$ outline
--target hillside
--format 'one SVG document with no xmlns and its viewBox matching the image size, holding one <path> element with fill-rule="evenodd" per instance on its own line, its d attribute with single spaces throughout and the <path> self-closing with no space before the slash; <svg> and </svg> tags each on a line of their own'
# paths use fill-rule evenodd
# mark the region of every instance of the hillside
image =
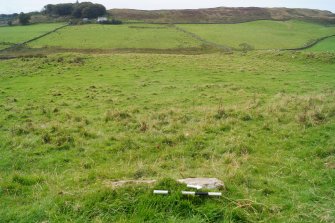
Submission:
<svg viewBox="0 0 335 223">
<path fill-rule="evenodd" d="M 114 26 L 104 26 L 93 24 L 89 25 L 81 26 L 73 26 L 67 27 L 46 37 L 34 42 L 29 45 L 33 47 L 49 47 L 47 46 L 65 48 L 104 49 L 129 48 L 133 49 L 136 48 L 145 48 L 166 49 L 173 48 L 175 49 L 183 47 L 183 48 L 196 47 L 200 45 L 200 42 L 185 34 L 177 31 L 173 28 L 161 25 L 143 24 L 140 26 L 130 26 L 126 25 Z M 105 36 L 113 36 L 113 38 L 105 39 Z M 105 41 L 99 41 L 103 39 Z"/>
<path fill-rule="evenodd" d="M 236 23 L 260 20 L 281 20 L 298 19 L 306 21 L 312 21 L 330 24 L 335 24 L 335 14 L 328 11 L 315 10 L 309 9 L 299 9 L 277 8 L 258 8 L 254 7 L 246 8 L 237 8 L 217 7 L 219 8 L 197 9 L 173 10 L 150 10 L 116 9 L 109 10 L 110 15 L 117 19 L 148 22 L 155 23 Z"/>
<path fill-rule="evenodd" d="M 123 50 L 134 52 L 143 51 L 160 51 L 169 52 L 192 51 L 205 52 L 226 49 L 242 50 L 246 47 L 250 49 L 288 49 L 304 47 L 322 38 L 335 35 L 335 27 L 295 20 L 283 21 L 262 20 L 235 24 L 179 24 L 175 25 L 155 24 L 126 24 L 115 26 L 110 26 L 95 24 L 65 27 L 39 39 L 26 44 L 27 49 L 24 51 L 30 54 L 32 50 L 41 50 L 45 53 L 53 53 L 56 51 L 72 51 L 80 52 L 97 49 L 100 51 Z M 48 24 L 40 24 L 25 26 L 0 27 L 0 50 L 7 48 L 15 44 L 21 43 L 62 26 L 62 23 L 52 23 Z M 6 56 L 8 56 L 8 51 L 1 54 Z M 106 38 L 106 36 L 113 36 L 113 38 Z M 13 52 L 15 55 L 18 51 Z"/>
<path fill-rule="evenodd" d="M 264 20 L 260 21 L 256 21 L 236 24 L 178 24 L 177 26 L 206 40 L 217 44 L 226 46 L 237 49 L 241 47 L 245 43 L 255 49 L 282 49 L 303 47 L 308 45 L 318 39 L 327 36 L 335 34 L 335 27 L 294 20 L 286 21 L 275 21 Z"/>
<path fill-rule="evenodd" d="M 115 26 L 107 26 L 94 24 L 79 26 L 70 26 L 60 30 L 28 44 L 27 47 L 38 48 L 69 49 L 127 49 L 131 50 L 142 49 L 161 49 L 177 51 L 181 49 L 196 49 L 201 50 L 204 46 L 233 48 L 238 50 L 243 46 L 247 45 L 254 49 L 278 49 L 297 48 L 305 46 L 317 39 L 335 34 L 335 27 L 293 20 L 287 21 L 277 21 L 263 20 L 251 22 L 235 24 L 178 24 L 174 26 L 159 24 L 127 24 Z M 0 33 L 8 34 L 0 38 L 0 42 L 6 43 L 11 41 L 13 35 L 19 36 L 15 30 L 10 27 L 2 27 Z M 31 32 L 38 29 L 38 25 L 33 25 Z M 106 38 L 106 36 L 113 36 L 113 38 Z"/>
</svg>

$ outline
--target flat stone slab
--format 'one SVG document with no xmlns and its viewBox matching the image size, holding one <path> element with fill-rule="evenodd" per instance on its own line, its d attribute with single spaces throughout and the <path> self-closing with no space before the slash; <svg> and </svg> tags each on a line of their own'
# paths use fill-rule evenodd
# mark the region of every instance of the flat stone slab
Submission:
<svg viewBox="0 0 335 223">
<path fill-rule="evenodd" d="M 121 180 L 123 181 L 118 181 L 110 182 L 110 181 L 107 183 L 105 183 L 109 185 L 107 186 L 117 187 L 121 187 L 126 185 L 130 185 L 145 184 L 152 184 L 156 183 L 156 180 Z"/>
<path fill-rule="evenodd" d="M 224 188 L 224 183 L 220 180 L 216 178 L 188 178 L 186 179 L 182 179 L 178 180 L 178 182 L 183 183 L 189 185 L 200 186 L 205 189 L 217 189 Z"/>
<path fill-rule="evenodd" d="M 179 182 L 184 184 L 196 186 L 200 186 L 204 189 L 220 189 L 224 188 L 224 183 L 220 180 L 216 178 L 188 178 L 186 179 L 182 179 L 176 180 Z M 119 181 L 109 181 L 105 182 L 106 185 L 111 187 L 116 188 L 128 185 L 133 185 L 144 184 L 151 185 L 155 184 L 158 180 L 123 180 Z"/>
</svg>

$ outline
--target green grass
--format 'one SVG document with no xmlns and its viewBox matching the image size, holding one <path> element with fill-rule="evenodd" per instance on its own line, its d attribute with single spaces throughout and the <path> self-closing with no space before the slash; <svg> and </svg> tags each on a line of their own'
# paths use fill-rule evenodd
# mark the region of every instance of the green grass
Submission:
<svg viewBox="0 0 335 223">
<path fill-rule="evenodd" d="M 23 42 L 43 34 L 63 25 L 64 24 L 56 23 L 50 23 L 48 24 L 41 24 L 25 26 L 12 26 L 0 27 L 0 49 L 4 45 L 19 43 Z"/>
<path fill-rule="evenodd" d="M 316 45 L 309 49 L 308 50 L 308 51 L 317 52 L 335 52 L 335 37 L 333 37 L 322 41 Z"/>
<path fill-rule="evenodd" d="M 91 24 L 93 25 L 71 26 L 66 28 L 30 44 L 33 47 L 41 47 L 48 46 L 66 48 L 101 49 L 124 48 L 155 48 L 159 49 L 174 48 L 186 48 L 199 46 L 200 42 L 190 37 L 183 33 L 177 31 L 173 28 L 161 25 L 149 25 L 145 24 L 135 25 L 101 25 Z"/>
<path fill-rule="evenodd" d="M 20 58 L 0 62 L 0 221 L 5 222 L 247 222 L 334 222 L 335 132 L 335 54 L 254 52 L 249 54 L 167 55 L 142 54 L 87 55 L 75 54 L 61 54 L 38 58 Z M 217 177 L 225 182 L 224 198 L 215 199 L 204 199 L 181 197 L 178 192 L 185 187 L 168 178 L 176 179 L 185 177 Z M 153 189 L 146 186 L 126 187 L 114 191 L 110 186 L 110 182 L 119 179 L 157 179 L 161 181 L 153 188 L 173 190 L 173 195 L 165 197 L 151 195 Z M 109 29 L 125 29 L 123 26 Z"/>
<path fill-rule="evenodd" d="M 53 47 L 69 49 L 125 49 L 172 49 L 200 47 L 204 44 L 210 42 L 236 48 L 241 48 L 240 44 L 245 43 L 256 49 L 279 49 L 301 47 L 320 37 L 335 34 L 335 27 L 327 27 L 316 24 L 297 21 L 288 21 L 284 22 L 270 21 L 258 21 L 238 24 L 186 24 L 178 26 L 202 38 L 202 41 L 189 34 L 177 30 L 169 26 L 155 24 L 128 24 L 116 26 L 110 25 L 99 25 L 95 24 L 78 26 L 73 26 L 67 27 L 29 44 L 32 48 Z M 0 49 L 11 43 L 18 43 L 48 31 L 60 25 L 61 24 L 41 24 L 30 26 L 4 27 L 0 28 Z"/>
<path fill-rule="evenodd" d="M 246 43 L 257 49 L 274 49 L 295 48 L 303 46 L 311 41 L 327 35 L 335 34 L 335 27 L 327 27 L 316 24 L 297 21 L 288 21 L 284 22 L 270 21 L 255 21 L 257 22 L 252 22 L 237 24 L 213 24 L 207 25 L 192 24 L 178 25 L 178 26 L 199 36 L 207 40 L 230 47 L 239 48 L 239 44 Z"/>
<path fill-rule="evenodd" d="M 7 44 L 0 44 L 0 50 L 3 49 L 4 49 L 12 45 L 13 44 L 9 44 L 5 43 Z"/>
</svg>

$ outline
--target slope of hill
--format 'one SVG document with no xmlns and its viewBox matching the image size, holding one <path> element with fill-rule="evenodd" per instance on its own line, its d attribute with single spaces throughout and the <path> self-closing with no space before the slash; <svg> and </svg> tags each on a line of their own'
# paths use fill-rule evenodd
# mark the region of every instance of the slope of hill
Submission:
<svg viewBox="0 0 335 223">
<path fill-rule="evenodd" d="M 236 24 L 181 24 L 177 26 L 202 38 L 214 43 L 227 46 L 234 48 L 239 48 L 246 44 L 255 49 L 282 49 L 303 47 L 322 37 L 335 34 L 335 27 L 327 27 L 322 25 L 300 21 L 293 20 L 287 21 L 264 21 L 258 21 Z"/>
<path fill-rule="evenodd" d="M 255 49 L 277 49 L 296 48 L 304 46 L 313 41 L 322 37 L 335 34 L 335 27 L 327 27 L 317 24 L 291 20 L 292 21 L 258 21 L 239 24 L 179 24 L 175 26 L 156 24 L 147 24 L 111 26 L 96 25 L 96 24 L 81 26 L 70 26 L 29 44 L 29 46 L 34 48 L 49 47 L 85 49 L 108 49 L 125 48 L 132 49 L 136 48 L 157 49 L 175 49 L 195 47 L 201 47 L 202 44 L 209 45 L 219 45 L 237 49 L 241 48 L 241 44 L 247 44 Z"/>
<path fill-rule="evenodd" d="M 324 11 L 309 9 L 299 9 L 277 8 L 259 8 L 255 7 L 245 8 L 237 8 L 217 7 L 219 8 L 197 9 L 173 10 L 151 10 L 153 11 L 145 10 L 121 9 L 113 9 L 109 10 L 110 15 L 117 19 L 128 20 L 136 20 L 145 22 L 160 23 L 236 23 L 260 20 L 279 20 L 300 19 L 306 21 L 312 21 L 330 24 L 335 24 L 335 14 L 328 11 Z"/>
<path fill-rule="evenodd" d="M 174 29 L 174 28 L 162 25 L 142 24 L 137 26 L 133 25 L 106 26 L 102 25 L 92 24 L 91 25 L 75 26 L 71 26 L 31 43 L 30 46 L 35 47 L 48 47 L 48 46 L 64 48 L 96 49 L 135 48 L 151 48 L 160 49 L 197 47 L 201 45 L 200 41 L 196 40 L 189 36 Z"/>
</svg>

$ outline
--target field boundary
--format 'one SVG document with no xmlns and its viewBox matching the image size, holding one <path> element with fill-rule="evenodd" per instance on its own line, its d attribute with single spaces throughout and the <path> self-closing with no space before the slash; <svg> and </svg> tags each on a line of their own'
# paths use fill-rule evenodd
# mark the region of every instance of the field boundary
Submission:
<svg viewBox="0 0 335 223">
<path fill-rule="evenodd" d="M 329 38 L 335 37 L 335 34 L 333 34 L 331 35 L 322 37 L 315 40 L 309 44 L 305 46 L 301 47 L 295 48 L 281 49 L 283 50 L 294 51 L 305 50 L 311 48 L 316 45 L 325 40 Z"/>
<path fill-rule="evenodd" d="M 305 20 L 291 19 L 284 19 L 280 20 L 268 19 L 256 19 L 254 20 L 247 21 L 231 22 L 192 22 L 173 22 L 175 23 L 169 22 L 152 22 L 148 21 L 146 22 L 144 21 L 140 23 L 133 23 L 131 22 L 127 23 L 127 22 L 124 24 L 150 24 L 167 25 L 185 25 L 189 24 L 196 25 L 221 25 L 219 24 L 226 25 L 230 25 L 248 23 L 260 21 L 273 21 L 284 22 L 294 20 L 303 21 Z"/>
<path fill-rule="evenodd" d="M 70 25 L 68 24 L 62 26 L 52 30 L 48 32 L 33 38 L 20 43 L 15 44 L 10 46 L 10 47 L 2 49 L 1 51 L 0 49 L 0 52 L 4 52 L 8 50 L 10 50 L 17 47 L 22 46 L 26 44 L 37 40 L 44 37 L 57 31 Z"/>
<path fill-rule="evenodd" d="M 177 31 L 182 32 L 197 40 L 201 42 L 205 45 L 210 45 L 221 49 L 227 51 L 232 51 L 232 48 L 226 46 L 213 42 L 207 40 L 201 37 L 194 33 L 177 26 L 174 24 L 172 24 L 171 27 L 175 28 Z"/>
</svg>

